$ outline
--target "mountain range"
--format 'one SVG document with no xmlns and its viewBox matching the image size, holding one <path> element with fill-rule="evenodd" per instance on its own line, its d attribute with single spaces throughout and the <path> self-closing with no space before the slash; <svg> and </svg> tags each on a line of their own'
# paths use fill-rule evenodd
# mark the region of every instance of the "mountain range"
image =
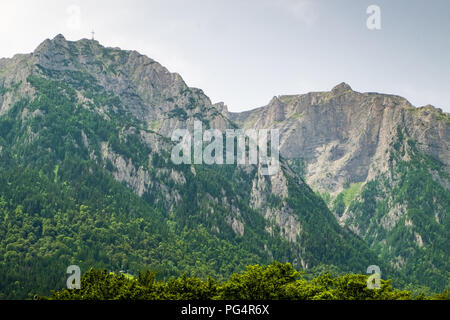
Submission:
<svg viewBox="0 0 450 320">
<path fill-rule="evenodd" d="M 93 40 L 69 41 L 59 35 L 43 42 L 34 52 L 0 60 L 0 298 L 29 298 L 36 294 L 46 294 L 65 285 L 67 265 L 75 264 L 86 270 L 92 266 L 134 274 L 148 267 L 157 270 L 161 280 L 184 273 L 200 277 L 213 276 L 221 280 L 250 264 L 268 264 L 274 260 L 291 263 L 296 267 L 310 273 L 329 271 L 365 273 L 369 265 L 379 265 L 385 277 L 392 278 L 396 286 L 438 291 L 448 288 L 450 276 L 448 239 L 450 198 L 449 157 L 450 115 L 432 106 L 417 108 L 401 97 L 376 93 L 359 93 L 343 82 L 328 92 L 274 97 L 267 106 L 241 113 L 230 113 L 224 103 L 213 104 L 201 89 L 188 87 L 180 75 L 170 72 L 157 62 L 137 52 L 105 47 Z M 201 121 L 205 128 L 226 129 L 280 129 L 281 170 L 273 176 L 262 176 L 260 165 L 174 165 L 169 158 L 174 144 L 169 137 L 175 129 L 192 128 L 194 121 Z"/>
</svg>

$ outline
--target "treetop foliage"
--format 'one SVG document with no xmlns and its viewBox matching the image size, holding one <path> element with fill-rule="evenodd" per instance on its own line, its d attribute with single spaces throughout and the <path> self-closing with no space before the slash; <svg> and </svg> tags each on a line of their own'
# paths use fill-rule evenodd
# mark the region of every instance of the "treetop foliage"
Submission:
<svg viewBox="0 0 450 320">
<path fill-rule="evenodd" d="M 77 290 L 64 289 L 59 291 L 53 291 L 49 297 L 42 297 L 36 296 L 35 299 L 64 300 L 204 300 L 401 300 L 424 299 L 449 299 L 449 291 L 428 298 L 423 295 L 416 297 L 409 291 L 403 291 L 392 288 L 391 280 L 381 280 L 381 289 L 368 289 L 367 284 L 368 275 L 352 274 L 346 274 L 342 276 L 334 276 L 328 273 L 317 276 L 310 280 L 305 279 L 304 274 L 294 269 L 291 264 L 275 262 L 266 266 L 256 265 L 248 266 L 243 273 L 234 273 L 228 280 L 220 282 L 210 278 L 204 280 L 194 277 L 189 277 L 184 274 L 177 278 L 172 277 L 166 281 L 157 281 L 155 272 L 148 270 L 139 273 L 137 277 L 127 277 L 122 274 L 117 274 L 102 270 L 92 268 L 81 277 L 81 289 Z"/>
</svg>

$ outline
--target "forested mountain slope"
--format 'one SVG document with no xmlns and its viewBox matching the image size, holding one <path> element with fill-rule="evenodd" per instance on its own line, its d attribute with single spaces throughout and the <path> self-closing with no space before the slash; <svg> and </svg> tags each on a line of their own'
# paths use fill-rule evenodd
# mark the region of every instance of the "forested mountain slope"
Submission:
<svg viewBox="0 0 450 320">
<path fill-rule="evenodd" d="M 205 128 L 231 129 L 236 126 L 228 117 L 223 104 L 213 105 L 201 90 L 188 87 L 179 75 L 171 73 L 155 61 L 135 52 L 103 47 L 97 41 L 85 40 L 72 42 L 59 35 L 52 40 L 45 40 L 33 53 L 0 60 L 0 298 L 27 298 L 37 293 L 43 295 L 65 286 L 67 265 L 76 264 L 84 270 L 92 266 L 134 274 L 149 267 L 159 272 L 157 276 L 163 279 L 185 272 L 189 275 L 203 277 L 211 275 L 221 280 L 251 264 L 269 263 L 275 260 L 293 263 L 294 267 L 309 269 L 323 265 L 334 265 L 342 270 L 364 273 L 367 266 L 373 264 L 384 265 L 368 245 L 349 229 L 341 227 L 324 202 L 283 159 L 277 176 L 263 176 L 258 165 L 174 165 L 169 158 L 173 144 L 169 137 L 174 128 L 190 128 L 195 120 L 200 120 Z"/>
</svg>

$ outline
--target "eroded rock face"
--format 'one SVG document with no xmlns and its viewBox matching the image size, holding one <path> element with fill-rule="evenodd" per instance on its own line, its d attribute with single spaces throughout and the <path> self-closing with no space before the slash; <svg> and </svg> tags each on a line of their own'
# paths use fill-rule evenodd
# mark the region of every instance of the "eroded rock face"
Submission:
<svg viewBox="0 0 450 320">
<path fill-rule="evenodd" d="M 76 42 L 68 41 L 61 35 L 57 35 L 53 40 L 46 40 L 27 58 L 31 60 L 31 65 L 47 72 L 51 72 L 53 77 L 67 80 L 75 85 L 100 88 L 108 93 L 119 96 L 122 103 L 126 110 L 145 123 L 148 128 L 166 136 L 170 136 L 175 128 L 185 128 L 192 124 L 188 120 L 194 117 L 200 120 L 205 120 L 209 126 L 224 129 L 229 127 L 228 120 L 224 118 L 223 114 L 226 107 L 222 104 L 213 105 L 208 97 L 199 89 L 188 87 L 180 75 L 176 73 L 172 73 L 156 61 L 135 51 L 125 51 L 118 48 L 106 48 L 100 45 L 97 41 L 84 39 Z M 19 61 L 15 64 L 20 65 L 20 58 L 15 58 Z M 83 74 L 80 79 L 80 70 Z"/>
<path fill-rule="evenodd" d="M 273 98 L 268 106 L 239 114 L 229 112 L 229 117 L 245 128 L 280 128 L 281 155 L 288 158 L 303 158 L 307 161 L 306 181 L 317 190 L 336 194 L 342 191 L 344 184 L 368 181 L 380 173 L 386 172 L 389 147 L 397 137 L 397 127 L 406 128 L 411 138 L 417 141 L 419 149 L 439 160 L 450 172 L 450 128 L 449 115 L 431 106 L 415 108 L 405 99 L 397 96 L 372 93 L 360 93 L 353 91 L 349 85 L 342 83 L 329 92 L 320 92 L 294 96 L 281 96 Z"/>
<path fill-rule="evenodd" d="M 250 199 L 250 206 L 255 209 L 260 210 L 267 221 L 270 221 L 279 228 L 282 237 L 289 241 L 289 242 L 296 243 L 302 230 L 301 224 L 294 211 L 285 200 L 289 197 L 289 192 L 287 180 L 287 174 L 294 178 L 294 174 L 288 170 L 279 170 L 276 175 L 268 176 L 261 175 L 261 170 L 258 170 L 252 181 L 252 187 Z M 277 197 L 280 201 L 280 205 L 276 206 L 267 205 L 268 199 L 271 195 Z M 273 228 L 275 226 L 271 226 L 266 229 L 271 235 L 274 231 Z M 299 183 L 303 183 L 302 181 L 298 181 Z"/>
</svg>

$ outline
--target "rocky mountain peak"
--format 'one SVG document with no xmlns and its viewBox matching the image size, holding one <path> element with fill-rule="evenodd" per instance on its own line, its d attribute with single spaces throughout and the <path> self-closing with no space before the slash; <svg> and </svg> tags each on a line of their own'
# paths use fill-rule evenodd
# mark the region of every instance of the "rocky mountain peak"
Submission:
<svg viewBox="0 0 450 320">
<path fill-rule="evenodd" d="M 335 94 L 339 94 L 343 93 L 347 91 L 352 91 L 352 90 L 351 86 L 344 82 L 343 82 L 339 84 L 332 89 L 332 93 Z"/>
<path fill-rule="evenodd" d="M 48 77 L 54 80 L 66 82 L 74 86 L 85 101 L 94 90 L 105 95 L 116 96 L 121 106 L 145 124 L 148 128 L 161 134 L 170 136 L 175 128 L 183 128 L 196 119 L 204 119 L 210 126 L 224 129 L 229 122 L 225 119 L 227 112 L 226 104 L 219 104 L 213 105 L 209 99 L 202 90 L 189 87 L 179 74 L 171 72 L 156 61 L 138 52 L 106 47 L 97 41 L 88 39 L 83 39 L 76 41 L 69 41 L 61 33 L 52 39 L 46 39 L 33 52 L 25 57 L 0 61 L 0 67 L 15 72 L 8 72 L 0 82 L 4 86 L 21 81 L 23 87 L 20 92 L 30 97 L 34 94 L 26 80 L 30 73 L 39 77 Z M 0 102 L 0 114 L 8 111 L 16 101 L 3 98 Z M 108 106 L 101 105 L 102 111 L 107 112 Z"/>
<path fill-rule="evenodd" d="M 213 105 L 213 107 L 217 109 L 220 113 L 221 114 L 226 117 L 228 116 L 228 106 L 223 102 L 218 102 Z"/>
<path fill-rule="evenodd" d="M 35 54 L 48 51 L 54 49 L 55 45 L 58 45 L 67 48 L 68 44 L 68 42 L 65 37 L 61 34 L 56 35 L 53 39 L 47 39 L 44 41 L 35 49 L 34 54 Z"/>
<path fill-rule="evenodd" d="M 58 34 L 58 35 L 54 37 L 53 41 L 62 42 L 66 42 L 66 38 L 61 34 Z"/>
</svg>

